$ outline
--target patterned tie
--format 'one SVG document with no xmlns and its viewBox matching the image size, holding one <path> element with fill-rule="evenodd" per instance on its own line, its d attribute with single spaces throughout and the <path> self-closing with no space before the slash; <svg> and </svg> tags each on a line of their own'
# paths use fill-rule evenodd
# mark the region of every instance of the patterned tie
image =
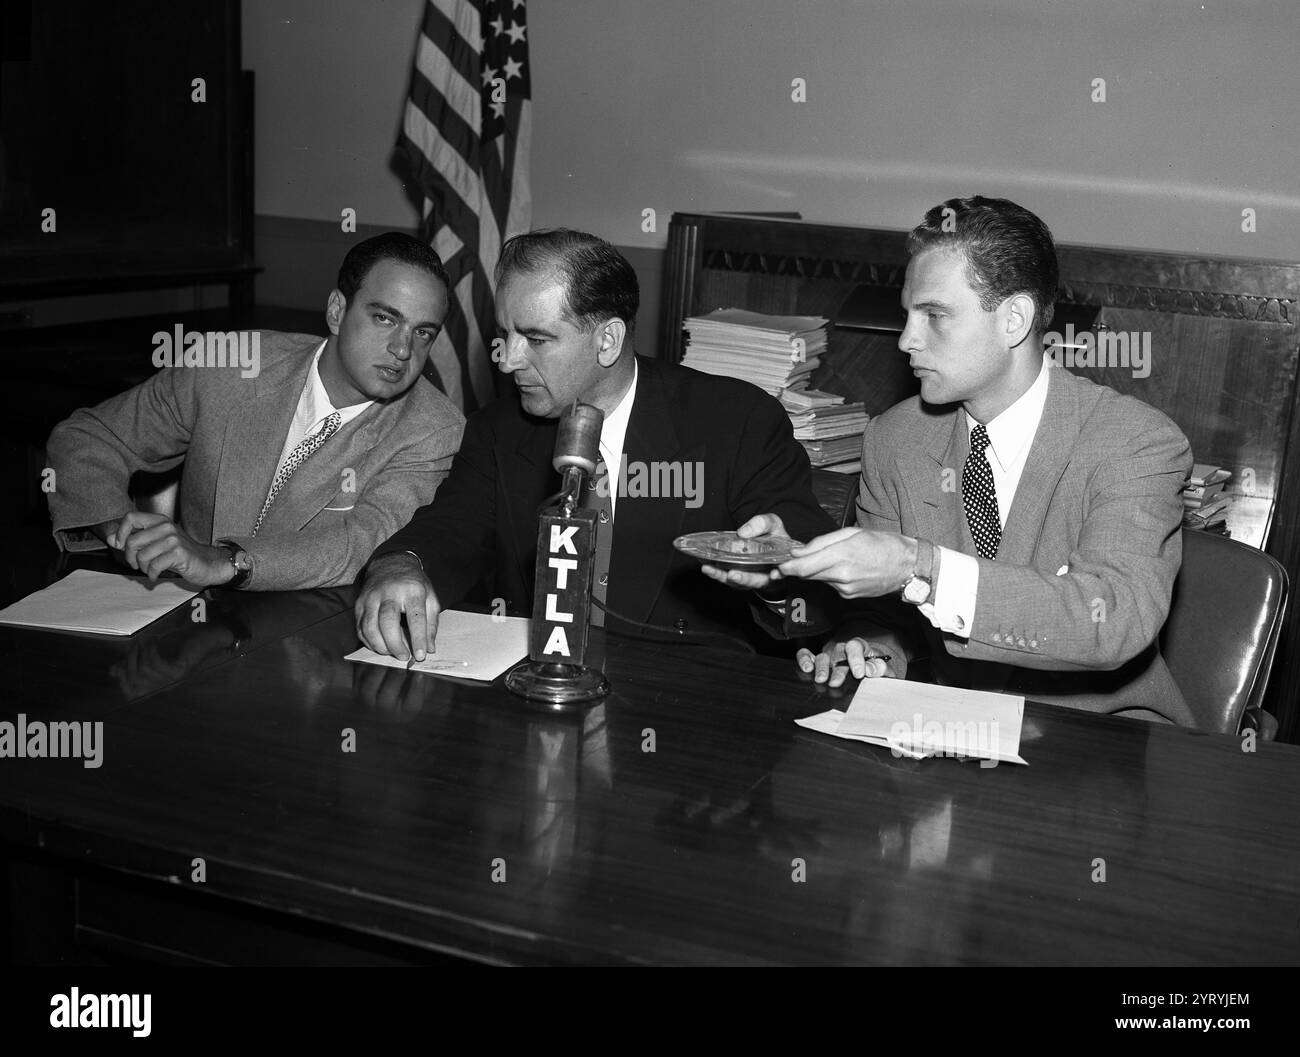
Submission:
<svg viewBox="0 0 1300 1057">
<path fill-rule="evenodd" d="M 970 433 L 970 453 L 962 471 L 963 498 L 968 524 L 979 554 L 986 558 L 995 559 L 1000 544 L 1001 528 L 995 486 L 992 471 L 984 452 L 990 442 L 984 424 L 977 424 Z"/>
<path fill-rule="evenodd" d="M 584 498 L 583 507 L 597 511 L 595 567 L 592 584 L 592 598 L 604 603 L 607 595 L 609 566 L 612 549 L 613 509 L 611 494 L 612 482 L 610 482 L 606 465 L 602 459 L 588 484 L 588 492 Z M 600 627 L 605 625 L 605 612 L 593 604 L 590 609 L 590 626 Z"/>
<path fill-rule="evenodd" d="M 335 410 L 325 421 L 319 431 L 303 439 L 290 453 L 274 478 L 251 534 L 255 537 L 275 499 L 299 466 L 325 443 L 338 429 L 341 423 L 341 413 Z"/>
</svg>

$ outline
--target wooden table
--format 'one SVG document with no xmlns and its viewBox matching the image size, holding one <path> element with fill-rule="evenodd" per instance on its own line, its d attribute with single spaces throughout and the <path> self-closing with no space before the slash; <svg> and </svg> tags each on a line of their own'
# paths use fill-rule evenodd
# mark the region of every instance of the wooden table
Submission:
<svg viewBox="0 0 1300 1057">
<path fill-rule="evenodd" d="M 502 688 L 344 662 L 356 644 L 347 590 L 276 595 L 213 592 L 206 626 L 179 611 L 127 641 L 0 628 L 5 697 L 0 719 L 103 721 L 104 757 L 98 770 L 74 760 L 0 759 L 0 832 L 11 877 L 10 957 L 21 962 L 165 961 L 290 964 L 470 960 L 493 963 L 1258 965 L 1300 962 L 1300 748 L 1267 743 L 1246 754 L 1238 740 L 1029 704 L 1023 766 L 894 759 L 887 751 L 808 732 L 791 721 L 848 700 L 804 681 L 783 661 L 684 646 L 599 639 L 613 694 L 584 716 L 563 719 L 529 709 Z M 0 603 L 30 586 L 10 571 Z"/>
</svg>

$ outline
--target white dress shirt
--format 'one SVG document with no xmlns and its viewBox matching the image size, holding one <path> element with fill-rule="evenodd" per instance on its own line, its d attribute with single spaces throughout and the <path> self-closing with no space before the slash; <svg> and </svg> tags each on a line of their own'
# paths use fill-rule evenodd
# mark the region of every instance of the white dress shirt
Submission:
<svg viewBox="0 0 1300 1057">
<path fill-rule="evenodd" d="M 1041 420 L 1049 385 L 1049 358 L 1045 356 L 1038 376 L 1028 390 L 1010 406 L 985 425 L 990 443 L 985 452 L 992 472 L 997 499 L 1000 525 L 1004 530 L 1033 440 Z M 946 632 L 968 637 L 975 613 L 980 565 L 975 557 L 944 547 L 937 547 L 939 566 L 933 601 L 919 607 L 934 626 Z M 978 424 L 974 418 L 966 414 L 968 431 Z"/>
<path fill-rule="evenodd" d="M 276 469 L 277 474 L 291 453 L 303 439 L 319 431 L 327 418 L 337 410 L 341 416 L 340 428 L 359 415 L 375 401 L 371 400 L 338 409 L 334 407 L 320 378 L 318 367 L 326 342 L 322 342 L 316 351 L 282 450 Z"/>
<path fill-rule="evenodd" d="M 626 468 L 623 464 L 624 449 L 626 432 L 637 389 L 638 368 L 634 358 L 634 371 L 631 385 L 616 407 L 604 417 L 599 445 L 601 457 L 612 476 L 610 482 L 611 523 L 615 517 L 618 493 L 625 484 Z"/>
</svg>

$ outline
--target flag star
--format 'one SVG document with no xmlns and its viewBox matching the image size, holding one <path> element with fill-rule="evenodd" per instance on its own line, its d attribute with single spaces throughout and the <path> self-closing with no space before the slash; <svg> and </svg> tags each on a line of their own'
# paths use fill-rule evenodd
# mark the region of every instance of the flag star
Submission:
<svg viewBox="0 0 1300 1057">
<path fill-rule="evenodd" d="M 505 103 L 501 102 L 494 102 L 490 104 L 493 115 L 497 118 L 504 118 Z"/>
<path fill-rule="evenodd" d="M 525 0 L 513 0 L 514 6 L 517 7 L 523 6 Z"/>
<path fill-rule="evenodd" d="M 504 21 L 499 13 L 496 18 L 488 23 L 493 29 L 496 35 L 501 35 L 504 31 Z"/>
<path fill-rule="evenodd" d="M 522 64 L 513 59 L 507 59 L 504 72 L 507 80 L 511 78 L 521 76 Z"/>
<path fill-rule="evenodd" d="M 519 43 L 525 39 L 526 28 L 518 23 L 512 21 L 510 29 L 506 31 L 508 36 L 510 36 L 512 43 Z"/>
<path fill-rule="evenodd" d="M 497 70 L 491 67 L 485 67 L 482 72 L 482 79 L 484 85 L 490 84 L 497 76 Z"/>
</svg>

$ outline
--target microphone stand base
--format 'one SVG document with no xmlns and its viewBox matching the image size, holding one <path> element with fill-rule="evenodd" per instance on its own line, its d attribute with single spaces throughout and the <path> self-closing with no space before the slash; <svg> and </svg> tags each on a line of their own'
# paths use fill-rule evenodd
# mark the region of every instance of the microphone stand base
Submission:
<svg viewBox="0 0 1300 1057">
<path fill-rule="evenodd" d="M 609 683 L 600 670 L 577 665 L 530 661 L 522 663 L 506 674 L 505 683 L 507 689 L 518 696 L 543 705 L 550 711 L 564 712 L 577 709 L 588 703 L 606 696 L 610 691 Z"/>
</svg>

